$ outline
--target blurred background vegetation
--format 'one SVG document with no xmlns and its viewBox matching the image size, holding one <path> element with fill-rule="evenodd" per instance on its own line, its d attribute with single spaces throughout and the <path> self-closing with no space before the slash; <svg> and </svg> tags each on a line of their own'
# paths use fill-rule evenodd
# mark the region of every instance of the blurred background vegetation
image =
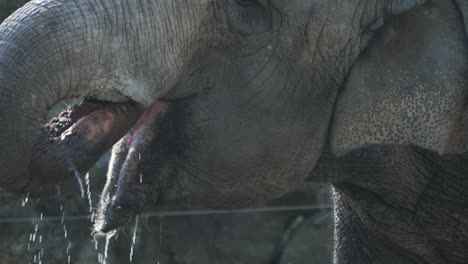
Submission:
<svg viewBox="0 0 468 264">
<path fill-rule="evenodd" d="M 175 215 L 165 215 L 157 212 L 141 217 L 138 226 L 132 223 L 115 237 L 110 240 L 107 263 L 130 263 L 131 246 L 134 240 L 133 263 L 169 264 L 196 263 L 237 263 L 294 264 L 309 263 L 320 264 L 331 263 L 330 255 L 332 242 L 331 210 L 327 186 L 306 183 L 295 192 L 287 196 L 263 205 L 259 205 L 259 209 L 233 213 L 211 213 L 181 212 Z M 105 240 L 94 241 L 91 235 L 91 222 L 89 218 L 88 200 L 82 199 L 78 191 L 44 199 L 33 199 L 0 193 L 0 263 L 104 263 Z M 94 208 L 104 184 L 108 158 L 107 153 L 90 172 L 91 194 Z M 28 1 L 21 0 L 0 0 L 0 21 Z M 51 114 L 56 114 L 70 102 L 60 102 Z"/>
</svg>

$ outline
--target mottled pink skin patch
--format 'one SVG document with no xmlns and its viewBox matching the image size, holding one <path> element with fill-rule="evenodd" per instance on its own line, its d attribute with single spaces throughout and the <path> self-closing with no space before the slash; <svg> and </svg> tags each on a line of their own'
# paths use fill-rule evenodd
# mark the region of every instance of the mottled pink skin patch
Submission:
<svg viewBox="0 0 468 264">
<path fill-rule="evenodd" d="M 70 141 L 74 138 L 78 139 L 82 149 L 86 149 L 88 151 L 94 150 L 105 151 L 108 149 L 127 133 L 135 123 L 141 115 L 141 111 L 134 107 L 124 104 L 105 104 L 93 111 L 82 117 L 61 135 L 61 140 Z M 73 150 L 76 152 L 79 150 L 75 149 Z"/>
<path fill-rule="evenodd" d="M 87 144 L 94 144 L 100 142 L 110 134 L 122 124 L 117 112 L 110 109 L 105 108 L 103 109 L 99 109 L 86 116 L 82 118 L 70 128 L 71 133 L 76 133 L 82 135 L 82 138 L 86 140 Z"/>
<path fill-rule="evenodd" d="M 157 101 L 147 110 L 144 113 L 133 127 L 127 134 L 126 137 L 127 146 L 131 152 L 132 147 L 135 148 L 135 146 L 132 146 L 134 140 L 137 137 L 141 138 L 142 135 L 150 133 L 150 132 L 157 127 L 154 127 L 155 123 L 158 123 L 166 117 L 169 110 L 169 103 L 161 101 Z"/>
</svg>

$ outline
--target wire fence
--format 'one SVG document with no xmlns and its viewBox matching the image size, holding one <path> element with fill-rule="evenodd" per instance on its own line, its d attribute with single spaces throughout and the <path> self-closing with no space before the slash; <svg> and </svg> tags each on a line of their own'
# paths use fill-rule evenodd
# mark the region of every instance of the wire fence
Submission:
<svg viewBox="0 0 468 264">
<path fill-rule="evenodd" d="M 251 214 L 256 213 L 279 212 L 304 211 L 311 211 L 324 210 L 328 211 L 332 209 L 332 207 L 328 205 L 302 205 L 298 206 L 285 206 L 267 207 L 249 208 L 229 210 L 180 210 L 168 211 L 152 212 L 143 214 L 140 216 L 149 218 L 154 217 L 166 217 L 189 216 L 219 215 L 234 214 Z M 92 215 L 76 215 L 74 216 L 52 216 L 42 217 L 41 221 L 55 222 L 60 221 L 75 221 L 90 220 Z M 0 218 L 0 223 L 32 222 L 38 219 L 38 217 L 14 217 L 10 218 Z"/>
</svg>

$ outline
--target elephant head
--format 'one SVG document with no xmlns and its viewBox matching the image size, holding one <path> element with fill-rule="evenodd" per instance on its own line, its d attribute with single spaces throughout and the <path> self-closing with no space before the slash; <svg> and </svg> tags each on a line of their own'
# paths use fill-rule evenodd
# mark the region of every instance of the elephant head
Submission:
<svg viewBox="0 0 468 264">
<path fill-rule="evenodd" d="M 400 135 L 376 131 L 381 117 L 373 120 L 365 114 L 411 105 L 411 93 L 400 101 L 379 101 L 384 95 L 374 92 L 376 100 L 360 104 L 362 96 L 372 92 L 373 84 L 360 85 L 360 75 L 371 63 L 361 62 L 350 75 L 354 63 L 366 51 L 376 34 L 383 34 L 380 28 L 394 17 L 422 5 L 424 0 L 327 1 L 323 0 L 203 0 L 109 1 L 33 0 L 9 17 L 0 27 L 0 121 L 0 186 L 6 190 L 43 195 L 74 183 L 73 174 L 86 172 L 105 151 L 115 144 L 106 186 L 103 193 L 97 230 L 105 232 L 118 227 L 149 204 L 221 207 L 238 207 L 278 197 L 301 183 L 313 169 L 328 140 L 335 153 L 342 154 L 369 144 L 414 144 L 443 153 L 460 151 L 463 138 L 461 130 L 453 130 L 454 122 L 438 123 L 450 110 L 437 112 L 429 121 L 445 125 L 443 130 L 407 130 Z M 47 112 L 57 101 L 73 97 L 91 97 L 99 100 L 86 100 L 68 110 L 45 126 Z M 456 140 L 449 140 L 448 131 L 458 132 Z"/>
</svg>

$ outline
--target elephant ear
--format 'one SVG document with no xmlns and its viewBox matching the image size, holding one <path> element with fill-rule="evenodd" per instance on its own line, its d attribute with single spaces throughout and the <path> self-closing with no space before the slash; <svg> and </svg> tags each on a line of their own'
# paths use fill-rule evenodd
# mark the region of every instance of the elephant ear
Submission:
<svg viewBox="0 0 468 264">
<path fill-rule="evenodd" d="M 342 156 L 356 149 L 374 145 L 414 145 L 443 154 L 465 152 L 467 145 L 467 136 L 468 50 L 468 40 L 460 8 L 452 1 L 433 0 L 408 13 L 394 17 L 379 31 L 367 50 L 363 52 L 353 66 L 337 102 L 333 118 L 330 139 L 330 146 L 335 155 Z"/>
</svg>

